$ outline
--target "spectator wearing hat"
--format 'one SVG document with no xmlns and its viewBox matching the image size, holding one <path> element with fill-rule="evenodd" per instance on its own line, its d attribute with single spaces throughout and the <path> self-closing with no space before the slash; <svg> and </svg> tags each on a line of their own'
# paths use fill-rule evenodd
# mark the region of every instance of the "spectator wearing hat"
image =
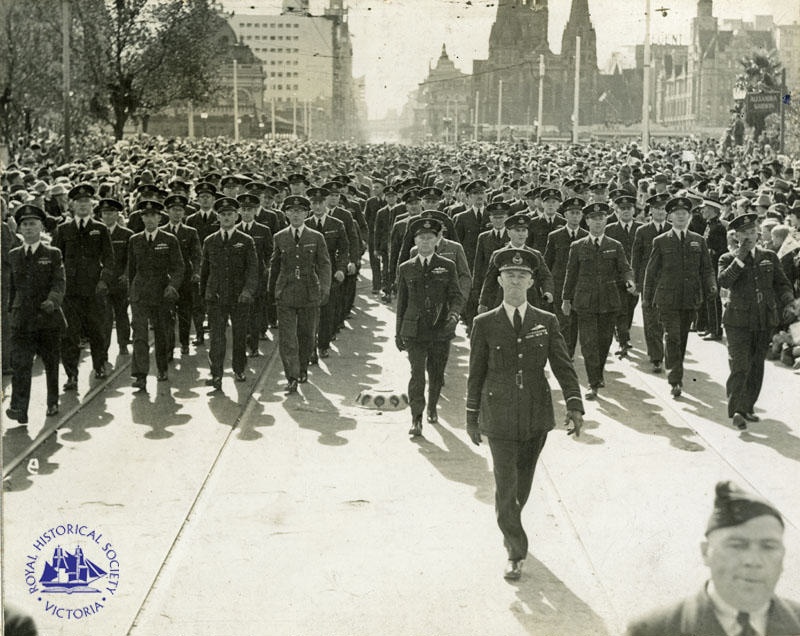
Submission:
<svg viewBox="0 0 800 636">
<path fill-rule="evenodd" d="M 9 321 L 3 325 L 4 333 L 7 325 L 10 335 L 9 341 L 13 371 L 10 406 L 6 411 L 7 418 L 27 425 L 34 357 L 39 356 L 44 366 L 47 390 L 47 416 L 58 414 L 58 370 L 61 336 L 66 324 L 62 308 L 66 286 L 61 251 L 41 242 L 41 235 L 46 217 L 45 211 L 36 206 L 24 204 L 16 210 L 17 227 L 22 239 L 22 244 L 10 250 L 3 270 L 8 269 L 8 293 Z"/>
<path fill-rule="evenodd" d="M 672 220 L 672 229 L 654 239 L 651 253 L 646 268 L 643 295 L 643 303 L 657 308 L 665 332 L 665 361 L 668 372 L 667 379 L 671 387 L 671 395 L 676 399 L 682 394 L 683 366 L 689 331 L 696 312 L 708 296 L 717 294 L 716 280 L 712 270 L 709 251 L 704 237 L 687 229 L 690 217 L 691 203 L 686 197 L 677 197 L 670 200 L 665 207 Z"/>
<path fill-rule="evenodd" d="M 785 553 L 784 537 L 784 520 L 776 507 L 761 496 L 744 491 L 731 481 L 717 483 L 713 511 L 709 519 L 700 549 L 704 564 L 709 568 L 710 578 L 698 593 L 670 606 L 656 610 L 629 623 L 626 636 L 681 636 L 734 634 L 738 636 L 786 636 L 800 633 L 800 603 L 775 596 L 775 588 L 781 575 Z"/>
<path fill-rule="evenodd" d="M 504 578 L 517 581 L 521 576 L 523 563 L 528 553 L 528 539 L 521 521 L 521 514 L 529 496 L 536 465 L 549 431 L 555 427 L 551 390 L 545 375 L 545 366 L 548 362 L 561 387 L 567 408 L 566 423 L 571 426 L 567 433 L 580 434 L 584 412 L 577 375 L 568 354 L 556 317 L 527 303 L 527 290 L 533 283 L 533 271 L 536 266 L 535 253 L 526 249 L 506 248 L 495 255 L 504 300 L 497 308 L 476 317 L 471 334 L 466 409 L 467 432 L 473 444 L 480 445 L 483 435 L 487 436 L 492 458 L 496 489 L 495 498 L 496 516 L 508 555 Z"/>
<path fill-rule="evenodd" d="M 609 224 L 605 231 L 606 235 L 616 240 L 622 244 L 627 260 L 631 263 L 632 253 L 632 247 L 636 232 L 641 225 L 639 221 L 634 220 L 635 208 L 635 197 L 628 194 L 620 193 L 613 201 L 616 211 L 617 221 Z M 630 333 L 634 312 L 639 299 L 638 294 L 626 294 L 625 282 L 620 280 L 620 296 L 622 303 L 622 310 L 617 314 L 615 328 L 619 348 L 615 355 L 624 358 L 632 347 L 630 341 Z"/>
<path fill-rule="evenodd" d="M 328 252 L 332 273 L 332 279 L 328 281 L 330 289 L 328 301 L 320 306 L 317 331 L 317 344 L 318 354 L 312 355 L 312 362 L 316 361 L 316 356 L 327 359 L 330 355 L 330 346 L 336 330 L 338 317 L 338 308 L 342 301 L 341 297 L 349 255 L 349 243 L 344 223 L 330 214 L 326 202 L 329 193 L 326 189 L 314 187 L 307 190 L 305 195 L 309 198 L 312 214 L 305 222 L 306 226 L 323 235 Z"/>
<path fill-rule="evenodd" d="M 232 366 L 235 380 L 240 383 L 246 380 L 245 372 L 249 318 L 258 285 L 258 259 L 254 241 L 250 236 L 236 228 L 240 206 L 236 199 L 222 197 L 216 201 L 214 207 L 220 226 L 219 230 L 207 238 L 203 245 L 200 272 L 200 292 L 206 304 L 208 314 L 210 339 L 209 346 L 210 377 L 205 384 L 220 391 L 227 348 L 226 334 L 229 321 L 231 326 L 232 346 Z"/>
<path fill-rule="evenodd" d="M 115 199 L 107 199 L 99 200 L 97 208 L 103 223 L 107 226 L 113 247 L 114 254 L 113 271 L 109 285 L 106 305 L 105 326 L 105 340 L 106 352 L 110 346 L 112 334 L 115 324 L 117 339 L 119 355 L 128 355 L 131 341 L 131 332 L 130 319 L 128 314 L 129 300 L 129 288 L 127 274 L 128 244 L 133 232 L 120 224 L 120 215 L 123 209 L 123 204 Z"/>
<path fill-rule="evenodd" d="M 560 191 L 554 188 L 547 188 L 542 191 L 541 196 L 543 207 L 541 214 L 534 217 L 530 224 L 528 239 L 526 244 L 539 252 L 543 254 L 546 248 L 548 237 L 551 232 L 565 225 L 566 221 L 562 215 L 557 212 L 562 202 L 562 197 Z"/>
<path fill-rule="evenodd" d="M 489 260 L 489 265 L 484 278 L 479 298 L 478 312 L 482 313 L 499 305 L 502 301 L 502 290 L 499 284 L 499 272 L 495 257 L 504 249 L 508 247 L 530 251 L 534 257 L 533 279 L 534 283 L 528 290 L 528 302 L 536 307 L 543 309 L 549 306 L 554 297 L 554 286 L 552 276 L 544 261 L 544 257 L 537 251 L 526 244 L 530 219 L 526 214 L 519 213 L 505 219 L 504 223 L 509 240 L 507 244 L 494 252 Z"/>
<path fill-rule="evenodd" d="M 727 229 L 720 219 L 722 204 L 708 197 L 703 203 L 702 213 L 705 224 L 705 228 L 703 234 L 709 250 L 712 268 L 716 280 L 719 259 L 727 250 Z M 717 341 L 722 340 L 722 308 L 719 293 L 706 297 L 704 303 L 706 332 L 702 339 Z"/>
<path fill-rule="evenodd" d="M 207 237 L 219 230 L 219 223 L 213 207 L 217 197 L 217 187 L 209 180 L 207 175 L 206 180 L 195 184 L 195 200 L 198 210 L 186 218 L 185 225 L 196 230 L 198 235 L 198 239 L 201 249 Z M 195 340 L 191 343 L 197 346 L 203 345 L 205 341 L 205 326 L 206 312 L 205 303 L 200 293 L 199 282 L 193 285 L 193 321 L 195 329 Z"/>
<path fill-rule="evenodd" d="M 49 196 L 45 198 L 44 207 L 47 217 L 45 224 L 45 229 L 52 232 L 58 224 L 68 219 L 70 215 L 69 208 L 68 189 L 62 184 L 56 182 L 49 190 Z"/>
<path fill-rule="evenodd" d="M 304 224 L 311 205 L 305 196 L 288 196 L 284 202 L 284 212 L 291 224 L 274 235 L 274 247 L 270 265 L 269 290 L 276 299 L 278 319 L 279 349 L 287 382 L 286 394 L 297 393 L 299 380 L 306 380 L 308 363 L 314 351 L 316 326 L 318 321 L 319 307 L 328 302 L 332 277 L 331 263 L 323 235 Z"/>
<path fill-rule="evenodd" d="M 163 226 L 163 230 L 174 235 L 178 240 L 184 265 L 181 285 L 178 289 L 179 298 L 176 302 L 174 311 L 170 313 L 170 324 L 168 328 L 168 347 L 170 360 L 175 347 L 175 323 L 177 322 L 178 341 L 180 345 L 182 355 L 188 355 L 191 324 L 193 311 L 196 301 L 196 288 L 200 280 L 201 246 L 197 230 L 184 223 L 185 212 L 188 205 L 188 199 L 186 195 L 174 193 L 165 198 L 164 205 L 169 218 L 168 223 Z"/>
<path fill-rule="evenodd" d="M 610 209 L 606 203 L 590 203 L 583 208 L 582 212 L 589 228 L 589 235 L 574 242 L 570 249 L 562 295 L 562 312 L 569 316 L 574 309 L 577 316 L 580 342 L 589 383 L 588 399 L 596 399 L 600 388 L 605 386 L 603 372 L 613 336 L 615 318 L 623 306 L 620 296 L 620 281 L 624 281 L 627 293 L 635 293 L 633 274 L 621 243 L 605 235 L 606 219 Z"/>
<path fill-rule="evenodd" d="M 566 224 L 550 233 L 544 253 L 544 261 L 552 275 L 554 292 L 553 307 L 558 318 L 570 358 L 573 359 L 578 337 L 578 328 L 576 315 L 565 315 L 562 310 L 562 292 L 565 279 L 570 248 L 575 241 L 588 235 L 588 231 L 580 227 L 580 223 L 583 217 L 582 209 L 585 204 L 583 200 L 577 197 L 572 197 L 565 200 L 559 208 L 559 213 L 564 216 Z"/>
<path fill-rule="evenodd" d="M 256 193 L 245 192 L 237 198 L 241 220 L 237 228 L 252 238 L 255 245 L 258 264 L 258 282 L 249 316 L 246 346 L 251 357 L 260 357 L 259 341 L 263 335 L 267 339 L 266 332 L 269 322 L 267 293 L 269 264 L 273 249 L 273 236 L 269 227 L 255 221 L 260 205 L 260 198 Z"/>
<path fill-rule="evenodd" d="M 414 237 L 418 255 L 402 263 L 399 268 L 395 342 L 399 351 L 407 351 L 411 369 L 408 392 L 412 418 L 412 425 L 408 433 L 414 437 L 422 435 L 422 415 L 426 408 L 425 387 L 426 369 L 428 376 L 427 421 L 433 423 L 438 422 L 437 406 L 444 380 L 444 372 L 449 353 L 450 341 L 455 335 L 455 330 L 465 300 L 459 287 L 455 263 L 434 252 L 442 224 L 435 218 L 413 218 L 408 230 Z"/>
<path fill-rule="evenodd" d="M 106 314 L 105 306 L 109 285 L 113 283 L 114 253 L 108 229 L 103 223 L 92 218 L 94 189 L 91 185 L 84 183 L 72 188 L 69 194 L 75 214 L 75 218 L 58 225 L 51 244 L 61 251 L 66 275 L 66 290 L 63 307 L 67 322 L 61 349 L 62 362 L 68 379 L 63 387 L 65 391 L 77 391 L 78 370 L 81 337 L 85 331 L 89 339 L 95 378 L 102 379 L 106 377 L 107 350 L 104 323 Z"/>
<path fill-rule="evenodd" d="M 728 415 L 737 429 L 746 430 L 748 422 L 757 422 L 760 418 L 753 412 L 763 383 L 764 361 L 773 331 L 782 318 L 790 322 L 797 317 L 789 305 L 793 299 L 792 289 L 776 254 L 757 245 L 757 214 L 749 213 L 732 220 L 728 227 L 735 231 L 739 246 L 735 253 L 728 252 L 719 258 L 719 285 L 728 290 L 729 301 L 723 312 L 722 321 L 726 331 L 730 372 L 726 385 L 728 401 Z"/>
<path fill-rule="evenodd" d="M 162 203 L 151 200 L 143 200 L 136 205 L 145 229 L 131 237 L 128 244 L 128 278 L 130 282 L 131 322 L 133 342 L 133 351 L 131 371 L 134 389 L 146 390 L 146 379 L 150 368 L 149 339 L 151 328 L 154 336 L 154 349 L 158 381 L 166 381 L 170 349 L 168 333 L 170 325 L 170 313 L 179 297 L 178 290 L 182 284 L 184 264 L 178 239 L 172 234 L 160 229 L 164 216 Z"/>
</svg>

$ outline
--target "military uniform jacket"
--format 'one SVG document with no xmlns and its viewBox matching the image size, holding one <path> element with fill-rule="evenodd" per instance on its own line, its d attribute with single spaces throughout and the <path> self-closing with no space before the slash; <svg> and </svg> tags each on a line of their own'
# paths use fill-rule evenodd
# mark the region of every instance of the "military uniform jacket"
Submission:
<svg viewBox="0 0 800 636">
<path fill-rule="evenodd" d="M 697 594 L 669 607 L 657 610 L 631 623 L 625 636 L 727 636 L 715 614 L 713 604 L 707 592 L 704 588 Z M 789 600 L 773 597 L 767 616 L 767 636 L 787 636 L 800 634 L 800 604 Z"/>
<path fill-rule="evenodd" d="M 368 231 L 368 246 L 371 252 L 375 250 L 375 223 L 378 211 L 387 205 L 385 199 L 377 197 L 371 197 L 365 202 L 364 215 Z"/>
<path fill-rule="evenodd" d="M 317 220 L 317 218 L 313 216 L 306 219 L 306 226 L 322 234 L 324 238 L 328 251 L 332 272 L 339 271 L 346 272 L 347 265 L 349 261 L 349 243 L 346 231 L 343 222 L 338 219 L 326 214 L 325 219 L 321 226 Z"/>
<path fill-rule="evenodd" d="M 535 249 L 541 253 L 545 252 L 549 234 L 554 231 L 566 225 L 566 220 L 561 214 L 555 214 L 550 221 L 545 215 L 538 216 L 532 219 L 529 225 L 529 234 L 525 244 Z"/>
<path fill-rule="evenodd" d="M 201 261 L 201 246 L 197 230 L 181 223 L 174 232 L 171 224 L 164 225 L 161 229 L 174 235 L 178 240 L 184 265 L 184 270 L 182 279 L 182 288 L 184 289 L 191 284 L 191 278 L 195 273 L 199 274 Z"/>
<path fill-rule="evenodd" d="M 631 221 L 630 226 L 630 230 L 626 231 L 621 222 L 610 223 L 605 229 L 605 234 L 610 237 L 620 242 L 625 250 L 626 257 L 630 263 L 632 256 L 632 248 L 636 233 L 638 229 L 642 224 L 637 221 Z"/>
<path fill-rule="evenodd" d="M 572 302 L 572 308 L 579 313 L 616 313 L 621 309 L 620 283 L 633 280 L 632 271 L 625 256 L 624 249 L 619 242 L 604 235 L 598 248 L 593 244 L 591 234 L 573 243 L 569 252 L 566 275 L 561 298 Z"/>
<path fill-rule="evenodd" d="M 66 221 L 58 226 L 51 245 L 61 251 L 66 276 L 67 296 L 93 296 L 96 292 L 96 286 L 101 279 L 110 285 L 113 281 L 114 253 L 108 229 L 102 222 L 87 218 L 85 228 L 81 231 L 74 220 Z"/>
<path fill-rule="evenodd" d="M 306 227 L 302 231 L 299 243 L 296 246 L 291 226 L 278 232 L 274 237 L 274 247 L 270 264 L 269 281 L 269 291 L 274 293 L 277 303 L 290 307 L 314 307 L 326 303 L 329 296 L 332 276 L 331 264 L 325 240 L 321 233 Z"/>
<path fill-rule="evenodd" d="M 634 281 L 638 290 L 643 288 L 646 267 L 652 250 L 652 242 L 657 236 L 671 230 L 671 224 L 664 222 L 660 232 L 652 221 L 642 225 L 636 230 L 631 252 L 631 264 L 634 274 Z"/>
<path fill-rule="evenodd" d="M 654 304 L 661 310 L 683 310 L 696 309 L 716 285 L 715 274 L 711 265 L 709 253 L 704 238 L 696 233 L 687 230 L 683 244 L 674 231 L 655 237 L 651 254 L 646 268 L 643 295 L 643 304 Z"/>
<path fill-rule="evenodd" d="M 141 211 L 135 209 L 129 216 L 127 220 L 127 227 L 135 234 L 145 230 L 144 222 L 141 215 Z M 159 222 L 159 227 L 164 226 L 168 221 L 166 215 L 163 215 Z"/>
<path fill-rule="evenodd" d="M 65 271 L 63 266 L 61 252 L 57 249 L 40 243 L 35 253 L 30 257 L 26 258 L 23 245 L 9 251 L 8 261 L 5 265 L 9 271 L 9 295 L 10 329 L 17 331 L 29 331 L 63 329 L 66 323 L 61 307 L 65 292 Z M 52 301 L 57 309 L 51 313 L 45 313 L 39 306 L 46 300 Z"/>
<path fill-rule="evenodd" d="M 712 218 L 707 223 L 703 235 L 706 241 L 710 254 L 712 266 L 715 272 L 717 271 L 719 260 L 722 255 L 728 251 L 727 240 L 727 230 L 725 225 L 717 218 Z"/>
<path fill-rule="evenodd" d="M 361 253 L 362 255 L 359 233 L 356 223 L 350 211 L 342 207 L 338 206 L 327 212 L 328 215 L 343 222 L 348 242 L 347 248 L 349 261 L 357 265 L 360 261 Z"/>
<path fill-rule="evenodd" d="M 550 387 L 544 369 L 548 362 L 561 387 L 568 409 L 583 412 L 580 387 L 555 315 L 538 309 L 528 303 L 520 334 L 516 333 L 502 305 L 475 318 L 471 333 L 469 372 L 467 383 L 467 410 L 479 411 L 480 430 L 490 438 L 523 441 L 553 429 L 555 421 Z"/>
<path fill-rule="evenodd" d="M 210 235 L 203 244 L 200 278 L 201 295 L 206 301 L 229 305 L 236 304 L 241 293 L 245 291 L 255 298 L 258 284 L 258 261 L 254 241 L 250 236 L 234 228 L 230 233 L 227 243 L 223 241 L 222 230 Z"/>
<path fill-rule="evenodd" d="M 543 295 L 547 293 L 554 294 L 554 283 L 552 275 L 545 263 L 542 254 L 527 246 L 521 247 L 534 255 L 535 263 L 533 274 L 533 285 L 528 289 L 527 296 L 528 302 L 535 307 L 540 307 L 543 303 Z M 488 268 L 484 277 L 478 304 L 492 309 L 502 302 L 503 293 L 497 280 L 500 273 L 495 261 L 497 251 L 492 254 Z M 508 243 L 505 247 L 512 245 Z"/>
<path fill-rule="evenodd" d="M 255 221 L 250 224 L 250 228 L 246 229 L 244 223 L 239 224 L 238 229 L 252 238 L 255 245 L 258 264 L 259 275 L 258 290 L 265 292 L 267 288 L 269 265 L 273 249 L 273 235 L 269 227 Z"/>
<path fill-rule="evenodd" d="M 260 207 L 254 221 L 267 226 L 271 231 L 273 236 L 282 229 L 288 226 L 288 222 L 283 212 L 282 211 Z"/>
<path fill-rule="evenodd" d="M 755 255 L 744 260 L 744 267 L 738 264 L 733 253 L 727 252 L 720 257 L 718 281 L 720 286 L 729 290 L 728 303 L 723 312 L 722 321 L 725 326 L 749 328 L 755 330 L 770 330 L 779 323 L 779 314 L 781 307 L 793 300 L 792 286 L 786 276 L 778 258 L 774 252 L 755 246 Z"/>
<path fill-rule="evenodd" d="M 477 216 L 474 208 L 469 208 L 455 216 L 453 221 L 456 234 L 456 239 L 461 243 L 464 248 L 471 270 L 474 271 L 475 251 L 476 253 L 478 235 L 489 227 L 483 218 L 484 214 Z"/>
<path fill-rule="evenodd" d="M 483 286 L 486 274 L 491 264 L 494 252 L 504 246 L 508 243 L 508 238 L 505 229 L 500 229 L 499 238 L 493 229 L 482 232 L 478 237 L 476 248 L 475 257 L 473 265 L 473 287 L 478 294 Z"/>
<path fill-rule="evenodd" d="M 129 294 L 131 303 L 140 303 L 152 305 L 159 305 L 165 302 L 163 296 L 164 290 L 168 284 L 178 290 L 183 281 L 184 264 L 177 238 L 171 234 L 160 229 L 155 234 L 152 244 L 148 241 L 145 232 L 134 234 L 130 239 L 128 245 L 128 275 L 130 286 Z"/>
<path fill-rule="evenodd" d="M 116 285 L 119 281 L 120 276 L 127 275 L 128 243 L 133 234 L 131 230 L 118 224 L 110 232 L 110 236 L 113 247 L 114 255 L 114 263 L 112 271 L 112 280 Z"/>
<path fill-rule="evenodd" d="M 185 224 L 189 227 L 194 228 L 197 232 L 199 241 L 201 248 L 206 238 L 215 232 L 219 230 L 219 224 L 215 213 L 212 211 L 205 217 L 202 212 L 199 211 L 185 218 Z"/>
<path fill-rule="evenodd" d="M 441 237 L 435 248 L 435 252 L 439 255 L 455 263 L 458 282 L 462 295 L 465 299 L 469 296 L 472 284 L 472 280 L 469 268 L 463 248 L 458 242 Z M 416 246 L 411 248 L 410 257 L 415 257 L 418 252 Z"/>
<path fill-rule="evenodd" d="M 435 253 L 429 258 L 428 271 L 424 272 L 420 259 L 416 257 L 401 264 L 398 271 L 398 282 L 396 335 L 406 339 L 425 341 L 436 340 L 448 340 L 454 337 L 456 321 L 451 321 L 448 327 L 448 318 L 450 314 L 461 314 L 465 301 L 458 284 L 455 263 Z"/>
<path fill-rule="evenodd" d="M 550 233 L 544 253 L 544 259 L 546 264 L 552 275 L 555 293 L 554 300 L 560 300 L 566 273 L 569 254 L 572 243 L 576 240 L 583 238 L 588 235 L 587 231 L 579 227 L 575 231 L 577 237 L 573 240 L 570 236 L 569 230 L 564 226 Z"/>
</svg>

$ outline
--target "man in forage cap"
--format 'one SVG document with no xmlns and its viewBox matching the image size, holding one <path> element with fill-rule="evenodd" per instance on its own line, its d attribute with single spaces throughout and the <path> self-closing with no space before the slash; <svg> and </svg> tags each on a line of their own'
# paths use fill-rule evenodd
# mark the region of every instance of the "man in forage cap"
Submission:
<svg viewBox="0 0 800 636">
<path fill-rule="evenodd" d="M 777 597 L 774 592 L 782 571 L 785 549 L 783 540 L 784 522 L 781 514 L 773 504 L 757 494 L 746 492 L 731 481 L 717 482 L 713 510 L 706 526 L 705 539 L 701 544 L 701 554 L 710 571 L 710 578 L 698 593 L 670 606 L 654 611 L 632 622 L 628 627 L 627 636 L 693 636 L 697 635 L 784 636 L 800 634 L 800 603 Z"/>
</svg>

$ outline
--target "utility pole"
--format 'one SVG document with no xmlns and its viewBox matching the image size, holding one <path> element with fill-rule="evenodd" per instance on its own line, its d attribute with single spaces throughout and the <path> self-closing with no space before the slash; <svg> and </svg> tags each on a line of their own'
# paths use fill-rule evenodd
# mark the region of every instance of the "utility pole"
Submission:
<svg viewBox="0 0 800 636">
<path fill-rule="evenodd" d="M 292 121 L 292 133 L 295 138 L 297 135 L 297 99 L 295 95 L 293 98 Z"/>
<path fill-rule="evenodd" d="M 479 103 L 480 91 L 476 91 L 475 96 L 474 117 L 474 121 L 473 140 L 476 141 L 478 140 L 479 112 Z"/>
<path fill-rule="evenodd" d="M 651 57 L 651 0 L 646 0 L 645 29 L 645 34 L 643 68 L 643 88 L 642 111 L 642 152 L 646 155 L 649 151 L 650 135 L 649 116 L 650 85 Z"/>
<path fill-rule="evenodd" d="M 538 98 L 537 121 L 536 141 L 539 143 L 541 139 L 541 134 L 543 122 L 543 89 L 545 69 L 544 55 L 539 55 L 539 75 Z"/>
<path fill-rule="evenodd" d="M 785 116 L 786 106 L 785 99 L 787 94 L 786 77 L 786 70 L 784 66 L 781 75 L 780 104 L 780 153 L 784 154 L 785 128 Z"/>
<path fill-rule="evenodd" d="M 239 120 L 238 97 L 238 76 L 237 60 L 233 59 L 233 96 L 234 118 L 234 141 L 239 142 Z"/>
<path fill-rule="evenodd" d="M 572 143 L 578 143 L 579 137 L 579 118 L 580 96 L 580 66 L 581 44 L 581 37 L 576 35 L 575 64 L 574 97 L 573 122 L 573 126 Z"/>
<path fill-rule="evenodd" d="M 496 140 L 500 142 L 501 135 L 502 113 L 503 84 L 503 80 L 501 78 L 498 85 L 498 95 L 497 118 L 497 131 Z"/>
<path fill-rule="evenodd" d="M 276 118 L 275 103 L 275 99 L 273 96 L 270 101 L 271 111 L 271 138 L 274 140 L 276 136 Z"/>
<path fill-rule="evenodd" d="M 69 161 L 71 157 L 71 135 L 70 104 L 71 100 L 70 67 L 71 62 L 70 53 L 71 17 L 71 9 L 70 0 L 62 0 L 61 4 L 62 12 L 62 75 L 63 107 L 64 161 Z"/>
<path fill-rule="evenodd" d="M 192 139 L 195 137 L 194 126 L 194 117 L 193 104 L 191 99 L 188 102 L 188 137 Z"/>
</svg>

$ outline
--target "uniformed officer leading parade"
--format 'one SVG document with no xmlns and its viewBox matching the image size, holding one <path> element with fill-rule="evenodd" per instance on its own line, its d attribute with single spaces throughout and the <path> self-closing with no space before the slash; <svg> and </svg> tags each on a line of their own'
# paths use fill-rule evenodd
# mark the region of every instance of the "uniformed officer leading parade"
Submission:
<svg viewBox="0 0 800 636">
<path fill-rule="evenodd" d="M 504 299 L 500 306 L 476 317 L 471 333 L 466 419 L 468 435 L 475 445 L 480 445 L 482 432 L 488 437 L 496 485 L 495 502 L 497 518 L 508 554 L 508 561 L 504 577 L 515 581 L 521 577 L 522 564 L 528 553 L 528 539 L 521 522 L 521 513 L 530 493 L 535 467 L 549 432 L 555 425 L 551 393 L 543 368 L 548 361 L 561 387 L 567 405 L 566 424 L 573 426 L 567 431 L 579 437 L 584 413 L 577 375 L 571 361 L 555 315 L 538 309 L 527 302 L 527 289 L 532 285 L 535 260 L 533 253 L 523 249 L 508 248 L 495 254 Z"/>
</svg>

